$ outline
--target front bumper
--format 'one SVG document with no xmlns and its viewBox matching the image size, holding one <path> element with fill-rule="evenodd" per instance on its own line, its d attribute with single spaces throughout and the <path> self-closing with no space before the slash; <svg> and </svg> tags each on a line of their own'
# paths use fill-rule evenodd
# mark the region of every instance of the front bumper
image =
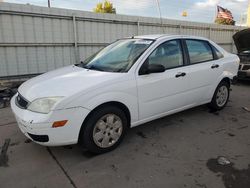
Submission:
<svg viewBox="0 0 250 188">
<path fill-rule="evenodd" d="M 249 80 L 250 80 L 250 65 L 248 64 L 240 63 L 238 74 L 238 79 L 244 80 L 242 79 Z"/>
<path fill-rule="evenodd" d="M 78 138 L 81 127 L 83 122 L 85 118 L 88 114 L 89 110 L 81 107 L 59 110 L 52 111 L 48 114 L 44 114 L 32 112 L 28 110 L 19 108 L 15 103 L 16 94 L 11 100 L 11 107 L 17 121 L 18 126 L 25 136 L 37 143 L 42 145 L 49 146 L 56 146 L 74 144 L 78 142 Z M 61 121 L 63 120 L 68 120 L 66 124 L 62 127 L 52 128 L 52 124 L 56 121 Z"/>
<path fill-rule="evenodd" d="M 250 70 L 246 71 L 243 71 L 239 70 L 238 73 L 238 79 L 243 80 L 250 80 Z"/>
</svg>

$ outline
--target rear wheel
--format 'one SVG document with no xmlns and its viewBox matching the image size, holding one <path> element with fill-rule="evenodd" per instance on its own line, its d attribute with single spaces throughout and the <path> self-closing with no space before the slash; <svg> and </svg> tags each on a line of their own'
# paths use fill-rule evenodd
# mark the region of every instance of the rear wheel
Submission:
<svg viewBox="0 0 250 188">
<path fill-rule="evenodd" d="M 127 127 L 127 121 L 125 113 L 120 109 L 114 106 L 103 106 L 92 113 L 85 124 L 82 126 L 85 126 L 82 132 L 81 136 L 83 145 L 90 151 L 94 153 L 104 153 L 112 150 L 116 148 L 121 142 L 125 134 Z"/>
<path fill-rule="evenodd" d="M 228 101 L 230 92 L 229 90 L 229 86 L 230 87 L 228 82 L 224 81 L 222 81 L 217 87 L 213 96 L 211 103 L 210 102 L 209 107 L 215 110 L 219 110 L 223 109 L 226 105 Z"/>
</svg>

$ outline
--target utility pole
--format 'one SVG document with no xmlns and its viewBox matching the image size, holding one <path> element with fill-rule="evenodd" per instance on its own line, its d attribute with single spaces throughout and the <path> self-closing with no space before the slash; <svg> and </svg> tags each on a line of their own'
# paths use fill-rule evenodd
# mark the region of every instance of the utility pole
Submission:
<svg viewBox="0 0 250 188">
<path fill-rule="evenodd" d="M 163 23 L 161 11 L 160 6 L 159 0 L 156 0 L 157 5 L 159 13 L 161 25 L 163 30 L 163 34 L 165 31 L 163 27 Z"/>
<path fill-rule="evenodd" d="M 250 0 L 249 0 L 248 4 L 247 17 L 247 26 L 250 27 Z"/>
<path fill-rule="evenodd" d="M 48 8 L 52 7 L 50 5 L 50 0 L 48 0 Z"/>
</svg>

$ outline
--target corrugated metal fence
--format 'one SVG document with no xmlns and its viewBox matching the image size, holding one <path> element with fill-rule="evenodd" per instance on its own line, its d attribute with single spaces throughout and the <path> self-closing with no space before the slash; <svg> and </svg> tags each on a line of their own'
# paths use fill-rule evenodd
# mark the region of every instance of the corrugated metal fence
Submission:
<svg viewBox="0 0 250 188">
<path fill-rule="evenodd" d="M 42 73 L 60 67 L 78 62 L 84 59 L 102 47 L 119 38 L 136 35 L 160 33 L 181 34 L 195 35 L 209 38 L 218 43 L 228 51 L 235 52 L 235 48 L 232 39 L 232 34 L 244 28 L 229 26 L 220 26 L 212 24 L 207 24 L 164 19 L 162 26 L 159 19 L 155 18 L 105 14 L 99 14 L 82 11 L 76 11 L 64 9 L 50 8 L 27 5 L 21 5 L 5 3 L 0 3 L 0 78 Z"/>
</svg>

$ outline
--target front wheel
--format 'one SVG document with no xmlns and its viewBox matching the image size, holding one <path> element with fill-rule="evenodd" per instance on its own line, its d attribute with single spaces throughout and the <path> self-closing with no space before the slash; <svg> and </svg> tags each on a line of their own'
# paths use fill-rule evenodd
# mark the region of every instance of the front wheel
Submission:
<svg viewBox="0 0 250 188">
<path fill-rule="evenodd" d="M 230 92 L 229 87 L 230 87 L 228 83 L 229 82 L 223 81 L 217 86 L 217 87 L 213 96 L 211 103 L 210 102 L 209 107 L 215 110 L 219 110 L 223 109 L 226 105 L 228 101 Z"/>
<path fill-rule="evenodd" d="M 128 122 L 125 113 L 120 109 L 114 106 L 104 106 L 94 111 L 90 116 L 87 121 L 83 126 L 85 126 L 84 128 L 81 136 L 83 145 L 90 151 L 94 153 L 104 153 L 110 151 L 114 149 L 119 145 L 123 138 L 125 134 L 127 127 Z"/>
</svg>

